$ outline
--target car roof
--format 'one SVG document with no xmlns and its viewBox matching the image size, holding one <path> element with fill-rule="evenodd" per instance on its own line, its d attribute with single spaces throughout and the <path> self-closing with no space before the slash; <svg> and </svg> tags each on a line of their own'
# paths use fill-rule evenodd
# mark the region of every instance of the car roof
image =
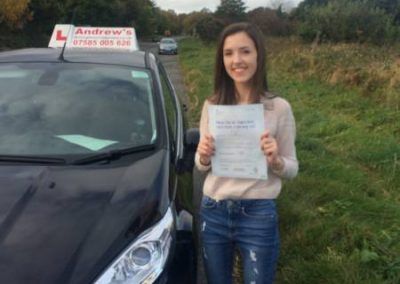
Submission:
<svg viewBox="0 0 400 284">
<path fill-rule="evenodd" d="M 123 52 L 102 50 L 75 49 L 71 50 L 66 49 L 63 55 L 65 61 L 72 62 L 108 64 L 112 64 L 129 66 L 143 68 L 149 67 L 146 63 L 146 52 L 142 51 Z M 0 52 L 0 63 L 11 62 L 60 62 L 64 61 L 60 57 L 62 50 L 54 48 L 31 48 L 29 49 L 21 49 L 17 50 Z M 155 55 L 147 56 L 150 60 L 155 60 Z"/>
</svg>

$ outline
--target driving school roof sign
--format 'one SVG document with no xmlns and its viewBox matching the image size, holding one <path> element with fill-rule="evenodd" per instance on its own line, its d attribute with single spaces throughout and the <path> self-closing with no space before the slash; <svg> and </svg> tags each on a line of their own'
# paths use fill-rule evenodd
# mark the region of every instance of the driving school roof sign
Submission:
<svg viewBox="0 0 400 284">
<path fill-rule="evenodd" d="M 63 47 L 66 41 L 66 48 L 103 49 L 111 49 L 132 51 L 139 49 L 134 28 L 120 27 L 110 28 L 112 27 L 76 27 L 72 25 L 56 25 L 49 43 L 49 47 Z"/>
</svg>

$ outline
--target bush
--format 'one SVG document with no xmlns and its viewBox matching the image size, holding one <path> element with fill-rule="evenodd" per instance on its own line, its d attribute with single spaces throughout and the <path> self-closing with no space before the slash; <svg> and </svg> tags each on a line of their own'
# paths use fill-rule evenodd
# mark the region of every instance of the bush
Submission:
<svg viewBox="0 0 400 284">
<path fill-rule="evenodd" d="M 209 42 L 216 40 L 224 27 L 223 23 L 218 19 L 210 15 L 205 17 L 197 23 L 196 27 L 196 31 L 202 41 Z"/>
<path fill-rule="evenodd" d="M 260 7 L 248 12 L 248 21 L 258 26 L 265 35 L 280 36 L 288 36 L 291 32 L 291 27 L 289 19 L 279 10 L 275 10 L 268 8 L 262 8 Z"/>
<path fill-rule="evenodd" d="M 342 41 L 351 42 L 367 42 L 379 44 L 396 41 L 399 34 L 399 27 L 393 25 L 394 20 L 392 16 L 387 14 L 381 9 L 369 6 L 365 2 L 357 1 L 346 2 L 348 1 L 335 0 L 324 6 L 309 6 L 304 9 L 307 16 L 304 21 L 300 24 L 299 30 L 299 34 L 304 40 L 309 41 L 313 40 L 319 33 L 322 40 L 336 42 Z"/>
</svg>

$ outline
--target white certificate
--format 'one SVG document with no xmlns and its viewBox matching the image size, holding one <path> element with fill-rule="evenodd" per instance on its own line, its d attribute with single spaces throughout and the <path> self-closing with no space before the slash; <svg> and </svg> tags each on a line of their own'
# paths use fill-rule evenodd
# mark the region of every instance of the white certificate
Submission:
<svg viewBox="0 0 400 284">
<path fill-rule="evenodd" d="M 267 165 L 266 158 L 260 147 L 260 138 L 265 128 L 264 123 L 264 109 L 262 104 L 250 104 L 248 105 L 210 105 L 208 110 L 209 118 L 209 126 L 211 135 L 214 137 L 215 153 L 212 157 L 212 174 L 217 176 L 239 178 L 267 179 Z"/>
</svg>

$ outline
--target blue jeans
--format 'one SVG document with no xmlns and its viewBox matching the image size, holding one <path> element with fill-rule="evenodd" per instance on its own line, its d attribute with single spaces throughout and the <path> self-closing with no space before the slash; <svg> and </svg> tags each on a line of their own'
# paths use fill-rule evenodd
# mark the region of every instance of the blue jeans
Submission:
<svg viewBox="0 0 400 284">
<path fill-rule="evenodd" d="M 232 283 L 233 256 L 235 248 L 238 248 L 242 258 L 245 283 L 252 284 L 268 284 L 273 283 L 279 251 L 279 243 L 278 220 L 276 209 L 275 200 L 264 199 L 242 200 L 225 200 L 217 201 L 207 196 L 203 196 L 200 213 L 201 217 L 201 233 L 203 245 L 203 256 L 208 282 L 210 284 L 228 284 Z"/>
</svg>

